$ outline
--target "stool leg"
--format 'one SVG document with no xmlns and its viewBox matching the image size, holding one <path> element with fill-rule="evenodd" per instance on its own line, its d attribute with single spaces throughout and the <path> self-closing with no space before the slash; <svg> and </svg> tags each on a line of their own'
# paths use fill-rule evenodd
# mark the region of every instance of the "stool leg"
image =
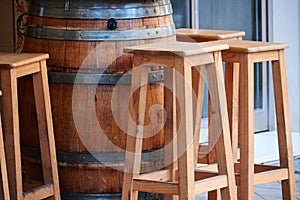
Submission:
<svg viewBox="0 0 300 200">
<path fill-rule="evenodd" d="M 165 142 L 164 151 L 164 159 L 165 165 L 169 171 L 169 177 L 170 177 L 168 181 L 175 182 L 176 180 L 176 170 L 178 169 L 178 165 L 176 157 L 177 150 L 176 129 L 176 97 L 174 92 L 175 90 L 175 71 L 174 69 L 169 67 L 165 67 L 164 70 L 164 79 L 165 83 L 164 96 L 164 106 L 166 111 L 167 119 L 166 117 L 165 127 L 164 144 Z M 169 200 L 174 199 L 172 200 L 178 199 L 178 195 L 171 195 L 165 194 L 164 199 Z M 174 63 L 170 63 L 170 65 L 174 65 Z"/>
<path fill-rule="evenodd" d="M 46 65 L 46 61 L 40 61 L 40 72 L 33 74 L 33 80 L 34 92 L 36 108 L 38 124 L 39 136 L 41 153 L 41 157 L 43 169 L 44 184 L 53 184 L 53 188 L 54 192 L 53 199 L 60 199 L 59 185 L 58 176 L 56 156 L 55 143 L 53 128 L 52 116 L 51 109 L 49 92 L 47 72 Z"/>
<path fill-rule="evenodd" d="M 177 145 L 178 155 L 179 185 L 179 200 L 195 200 L 194 167 L 194 159 L 193 130 L 193 116 L 192 93 L 192 86 L 191 67 L 189 63 L 182 58 L 176 56 L 175 61 L 175 69 L 178 74 L 175 75 L 175 79 L 176 95 L 180 106 L 176 107 L 177 109 L 177 122 L 179 125 L 178 134 L 177 132 L 178 141 Z"/>
<path fill-rule="evenodd" d="M 200 133 L 201 125 L 202 114 L 203 100 L 205 84 L 206 71 L 204 66 L 199 66 L 201 67 L 193 67 L 192 70 L 192 79 L 193 89 L 196 94 L 197 100 L 195 104 L 193 104 L 193 111 L 194 109 L 193 117 L 194 121 L 193 124 L 195 124 L 194 137 L 194 150 L 195 164 L 197 164 L 199 148 Z"/>
<path fill-rule="evenodd" d="M 221 52 L 214 52 L 215 64 L 207 65 L 208 80 L 208 84 L 211 100 L 211 105 L 212 113 L 211 117 L 212 123 L 209 128 L 213 129 L 213 133 L 218 140 L 217 141 L 216 146 L 218 169 L 220 175 L 226 175 L 228 180 L 228 187 L 221 189 L 221 193 L 222 199 L 236 199 L 237 194 L 235 181 L 234 168 L 234 163 L 232 155 L 232 150 L 230 138 L 230 134 L 227 109 L 225 88 L 224 82 L 222 65 Z"/>
<path fill-rule="evenodd" d="M 240 64 L 236 63 L 227 62 L 226 64 L 225 62 L 225 85 L 227 104 L 229 120 L 231 139 L 232 152 L 234 161 L 237 161 L 238 157 L 238 110 L 239 104 L 238 106 L 239 98 L 239 65 Z M 211 191 L 213 192 L 208 192 L 208 199 L 211 200 L 217 200 L 221 199 L 219 191 Z M 211 155 L 209 155 L 209 160 L 214 161 L 215 149 L 213 149 Z M 209 139 L 212 140 L 213 138 Z"/>
<path fill-rule="evenodd" d="M 133 94 L 134 90 L 139 88 L 139 97 L 137 101 L 138 107 L 132 99 L 130 102 L 130 110 L 134 110 L 133 122 L 134 124 L 129 123 L 127 133 L 126 144 L 125 161 L 124 178 L 123 180 L 122 197 L 123 200 L 137 200 L 138 196 L 138 191 L 133 191 L 133 179 L 140 174 L 141 158 L 142 151 L 143 133 L 143 125 L 145 117 L 145 113 L 147 90 L 147 86 L 146 86 L 148 79 L 148 73 L 149 69 L 145 67 L 137 67 L 133 66 L 132 73 L 131 94 Z M 132 118 L 129 112 L 129 119 Z M 134 56 L 134 59 L 138 56 Z M 135 62 L 133 59 L 133 64 Z"/>
<path fill-rule="evenodd" d="M 212 122 L 212 116 L 211 118 L 212 113 L 211 102 L 211 98 L 209 94 L 208 99 L 208 127 L 211 127 L 208 130 L 208 144 L 209 152 L 207 156 L 208 156 L 208 164 L 212 164 L 217 162 L 216 159 L 216 148 L 215 146 L 217 139 L 214 134 L 213 126 L 211 126 Z"/>
<path fill-rule="evenodd" d="M 0 164 L 1 168 L 2 182 L 3 192 L 3 196 L 5 200 L 9 200 L 10 199 L 9 190 L 8 182 L 7 169 L 6 159 L 5 152 L 4 148 L 5 150 L 3 139 L 2 124 L 1 119 L 1 115 L 0 118 Z"/>
<path fill-rule="evenodd" d="M 1 77 L 3 96 L 2 95 L 3 103 L 3 124 L 5 140 L 6 157 L 7 161 L 8 171 L 9 176 L 8 178 L 9 182 L 11 199 L 23 199 L 22 176 L 21 162 L 20 139 L 19 121 L 18 110 L 17 83 L 16 74 L 16 70 L 3 69 L 1 72 Z"/>
<path fill-rule="evenodd" d="M 229 122 L 231 135 L 231 139 L 233 155 L 233 159 L 236 161 L 238 158 L 238 110 L 239 104 L 238 106 L 239 98 L 239 64 L 237 63 L 226 63 L 225 66 L 225 86 L 227 101 L 227 105 L 229 118 Z"/>
<path fill-rule="evenodd" d="M 249 55 L 245 55 L 241 58 L 240 67 L 240 92 L 239 96 L 240 100 L 239 105 L 239 133 L 240 155 L 240 180 L 239 195 L 239 199 L 244 200 L 253 200 L 254 198 L 254 142 L 254 70 L 253 63 Z"/>
<path fill-rule="evenodd" d="M 284 200 L 292 199 L 296 199 L 296 194 L 294 172 L 293 156 L 292 145 L 292 140 L 290 126 L 290 116 L 288 102 L 288 97 L 287 90 L 288 92 L 286 77 L 286 70 L 285 61 L 284 50 L 279 50 L 279 60 L 272 63 L 272 68 L 274 88 L 276 115 L 277 122 L 278 140 L 279 147 L 280 163 L 281 168 L 288 168 L 288 179 L 282 181 L 282 194 Z"/>
</svg>

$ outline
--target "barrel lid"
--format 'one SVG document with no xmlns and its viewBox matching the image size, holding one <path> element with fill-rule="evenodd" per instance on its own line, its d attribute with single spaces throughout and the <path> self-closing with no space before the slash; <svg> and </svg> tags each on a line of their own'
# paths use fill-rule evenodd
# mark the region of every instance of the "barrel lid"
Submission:
<svg viewBox="0 0 300 200">
<path fill-rule="evenodd" d="M 123 19 L 142 18 L 160 16 L 172 14 L 172 8 L 170 0 L 31 0 L 29 10 L 29 14 L 42 17 L 61 18 L 92 19 L 106 19 L 110 18 Z"/>
</svg>

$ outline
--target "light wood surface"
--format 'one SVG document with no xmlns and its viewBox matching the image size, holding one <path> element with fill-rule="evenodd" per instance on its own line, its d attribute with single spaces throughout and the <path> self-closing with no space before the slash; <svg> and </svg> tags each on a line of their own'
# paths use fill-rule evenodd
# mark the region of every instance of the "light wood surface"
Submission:
<svg viewBox="0 0 300 200">
<path fill-rule="evenodd" d="M 5 148 L 3 138 L 2 124 L 1 119 L 2 121 L 1 116 L 0 114 L 0 158 L 1 176 L 2 186 L 3 192 L 3 196 L 5 200 L 10 200 L 9 187 L 8 183 L 7 166 L 5 151 Z M 0 90 L 0 95 L 1 97 L 2 93 Z"/>
<path fill-rule="evenodd" d="M 295 199 L 295 186 L 291 140 L 290 133 L 289 116 L 285 68 L 284 49 L 289 47 L 286 43 L 247 41 L 241 41 L 241 37 L 234 38 L 229 35 L 228 39 L 215 36 L 222 33 L 217 31 L 203 30 L 195 30 L 183 29 L 176 34 L 184 41 L 184 36 L 190 37 L 189 42 L 200 42 L 212 40 L 218 40 L 209 43 L 218 44 L 229 44 L 229 49 L 222 52 L 223 61 L 225 62 L 227 101 L 230 119 L 229 120 L 231 124 L 233 155 L 237 155 L 237 145 L 240 144 L 240 154 L 239 167 L 235 168 L 235 172 L 239 174 L 237 177 L 237 183 L 239 186 L 239 199 L 254 199 L 254 185 L 267 183 L 277 181 L 282 181 L 283 195 L 283 199 Z M 264 171 L 258 171 L 254 163 L 254 113 L 253 109 L 254 105 L 254 90 L 253 86 L 254 82 L 254 69 L 253 64 L 256 62 L 263 62 L 265 61 L 273 61 L 273 75 L 275 98 L 278 132 L 281 166 L 282 169 L 278 170 L 274 169 L 270 166 L 264 166 Z M 209 199 L 220 199 L 216 192 L 209 192 Z M 208 156 L 208 162 L 215 161 L 213 156 Z M 233 160 L 237 160 L 236 156 Z"/>
<path fill-rule="evenodd" d="M 178 158 L 179 156 L 178 162 L 179 178 L 178 182 L 179 192 L 179 199 L 195 199 L 194 168 L 194 156 L 193 133 L 194 129 L 193 120 L 193 113 L 192 94 L 192 66 L 182 58 L 176 56 L 175 61 L 175 73 L 176 71 L 175 80 L 175 93 L 179 102 L 180 106 L 177 106 L 176 109 L 177 124 L 181 127 L 177 132 L 177 144 Z"/>
<path fill-rule="evenodd" d="M 122 200 L 138 200 L 138 191 L 131 190 L 134 183 L 133 181 L 140 173 L 141 158 L 143 137 L 144 132 L 143 131 L 143 126 L 145 119 L 145 108 L 147 93 L 147 86 L 145 86 L 148 80 L 148 69 L 144 67 L 135 67 L 133 64 L 132 81 L 131 86 L 132 89 L 131 92 L 132 95 L 135 89 L 136 88 L 140 88 L 139 98 L 138 99 L 137 106 L 134 105 L 133 98 L 130 102 L 130 107 L 134 109 L 134 121 L 133 121 L 136 126 L 133 126 L 131 120 L 129 120 L 127 132 L 126 146 L 125 159 L 125 167 L 123 183 L 122 194 Z M 128 118 L 128 119 L 132 119 L 131 118 L 130 112 Z"/>
<path fill-rule="evenodd" d="M 282 48 L 279 52 L 279 58 L 277 61 L 273 61 L 272 66 L 272 71 L 274 88 L 274 92 L 276 112 L 277 125 L 280 161 L 280 167 L 288 169 L 288 178 L 282 182 L 283 199 L 296 199 L 296 189 L 294 173 L 294 165 L 292 144 L 293 144 L 292 140 L 290 124 L 290 114 L 288 102 L 288 91 L 286 69 L 285 54 Z"/>
<path fill-rule="evenodd" d="M 19 128 L 18 124 L 19 120 L 18 111 L 17 83 L 17 79 L 14 78 L 14 73 L 8 69 L 1 69 L 1 78 L 3 97 L 2 95 L 3 105 L 3 126 L 5 131 L 4 133 L 5 143 L 5 147 L 8 169 L 8 178 L 9 182 L 11 199 L 22 199 L 23 195 L 22 193 L 23 191 L 22 187 L 21 158 L 20 143 Z"/>
<path fill-rule="evenodd" d="M 209 52 L 223 50 L 228 49 L 228 46 L 225 44 L 219 44 L 215 45 L 211 43 L 200 44 L 196 43 L 180 42 L 175 42 L 171 41 L 173 42 L 166 42 L 154 43 L 136 46 L 132 47 L 128 47 L 124 48 L 124 52 L 127 53 L 146 55 L 171 55 L 186 56 L 190 56 L 199 54 L 203 54 Z"/>
<path fill-rule="evenodd" d="M 216 40 L 233 39 L 241 38 L 241 37 L 245 36 L 245 32 L 243 31 L 227 30 L 223 30 L 203 29 L 195 29 L 179 28 L 181 29 L 176 29 L 177 41 L 178 39 L 178 37 L 188 37 L 192 39 L 197 42 L 210 41 Z"/>
<path fill-rule="evenodd" d="M 40 199 L 50 197 L 56 200 L 60 200 L 60 195 L 57 169 L 55 145 L 49 94 L 46 61 L 48 54 L 33 54 L 14 53 L 10 54 L 1 54 L 1 79 L 3 94 L 3 106 L 5 145 L 7 160 L 10 191 L 11 198 L 20 200 L 25 199 Z M 39 139 L 41 146 L 41 153 L 45 185 L 35 189 L 23 192 L 22 177 L 22 168 L 21 161 L 19 117 L 17 79 L 23 76 L 30 75 L 33 74 L 33 82 L 37 116 L 38 116 L 38 125 L 40 134 Z"/>
<path fill-rule="evenodd" d="M 225 44 L 229 45 L 230 52 L 243 53 L 251 53 L 269 51 L 278 50 L 288 48 L 288 44 L 285 43 L 269 42 L 252 41 L 246 40 L 221 40 L 217 41 L 213 41 L 208 43 L 219 44 Z"/>
<path fill-rule="evenodd" d="M 238 123 L 240 152 L 239 169 L 239 198 L 247 200 L 254 199 L 254 185 L 277 181 L 281 181 L 282 185 L 282 193 L 283 199 L 296 199 L 292 146 L 289 116 L 289 112 L 287 94 L 286 71 L 284 50 L 289 45 L 282 43 L 272 43 L 248 41 L 217 41 L 216 43 L 225 43 L 229 45 L 229 49 L 222 52 L 223 61 L 228 62 L 238 62 L 240 66 L 239 93 L 239 121 Z M 278 132 L 278 144 L 280 155 L 280 168 L 283 170 L 275 171 L 271 169 L 266 170 L 262 173 L 257 173 L 254 164 L 254 87 L 254 62 L 272 61 L 273 82 L 274 86 L 275 103 Z"/>
<path fill-rule="evenodd" d="M 9 68 L 18 67 L 33 63 L 39 62 L 40 60 L 44 60 L 49 58 L 49 55 L 44 53 L 0 53 L 0 68 Z"/>
</svg>

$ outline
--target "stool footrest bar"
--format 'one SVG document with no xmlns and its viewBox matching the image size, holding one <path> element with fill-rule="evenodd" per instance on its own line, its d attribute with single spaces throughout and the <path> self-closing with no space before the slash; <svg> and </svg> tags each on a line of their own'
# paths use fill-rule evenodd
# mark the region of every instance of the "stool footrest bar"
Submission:
<svg viewBox="0 0 300 200">
<path fill-rule="evenodd" d="M 45 184 L 47 185 L 43 185 L 39 187 L 38 187 L 26 192 L 24 192 L 24 200 L 35 199 L 44 199 L 46 198 L 54 195 L 53 184 Z"/>
</svg>

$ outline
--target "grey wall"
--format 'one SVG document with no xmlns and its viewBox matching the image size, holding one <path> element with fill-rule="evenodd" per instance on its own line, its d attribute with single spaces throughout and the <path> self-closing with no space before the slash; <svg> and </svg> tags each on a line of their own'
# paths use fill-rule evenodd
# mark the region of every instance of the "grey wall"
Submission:
<svg viewBox="0 0 300 200">
<path fill-rule="evenodd" d="M 256 26 L 255 21 L 255 0 L 199 0 L 199 14 L 200 18 L 199 23 L 200 28 L 217 29 L 242 30 L 246 32 L 246 36 L 245 39 L 251 40 L 255 39 Z"/>
</svg>

